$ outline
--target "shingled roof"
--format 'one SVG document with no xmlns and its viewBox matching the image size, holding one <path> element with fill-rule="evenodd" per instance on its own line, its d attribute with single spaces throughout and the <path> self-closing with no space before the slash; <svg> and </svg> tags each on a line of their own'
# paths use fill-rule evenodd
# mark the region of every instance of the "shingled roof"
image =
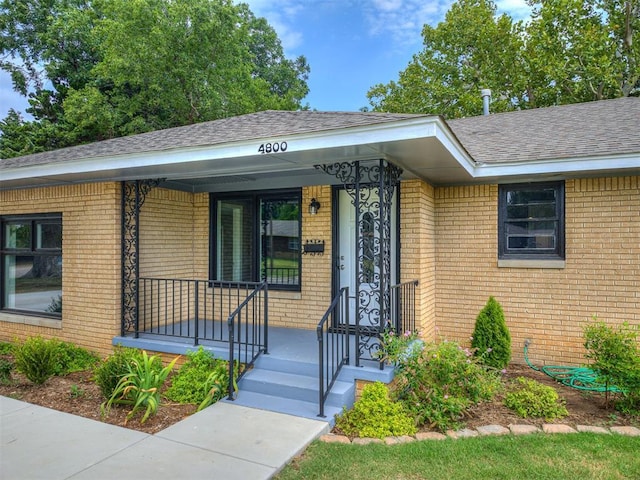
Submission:
<svg viewBox="0 0 640 480">
<path fill-rule="evenodd" d="M 521 162 L 624 154 L 640 152 L 640 98 L 628 97 L 609 100 L 551 107 L 451 120 L 446 122 L 476 162 L 485 164 L 509 162 Z"/>
<path fill-rule="evenodd" d="M 379 124 L 424 116 L 420 115 L 352 112 L 273 111 L 265 111 L 239 116 L 123 137 L 4 160 L 0 161 L 0 169 L 5 168 L 42 165 L 63 161 L 150 152 L 158 152 L 184 148 L 207 146 L 295 134 L 337 130 L 346 128 Z"/>
</svg>

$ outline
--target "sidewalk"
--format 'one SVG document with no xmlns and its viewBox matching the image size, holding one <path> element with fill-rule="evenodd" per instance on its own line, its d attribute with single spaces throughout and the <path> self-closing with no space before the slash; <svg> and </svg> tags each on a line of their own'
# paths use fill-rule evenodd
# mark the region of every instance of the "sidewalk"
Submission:
<svg viewBox="0 0 640 480">
<path fill-rule="evenodd" d="M 143 433 L 30 404 L 0 396 L 0 478 L 10 480 L 31 479 L 86 479 L 95 480 L 116 478 L 122 480 L 216 478 L 249 480 L 270 478 L 313 440 L 330 429 L 327 422 L 302 418 L 220 402 L 154 435 Z"/>
</svg>

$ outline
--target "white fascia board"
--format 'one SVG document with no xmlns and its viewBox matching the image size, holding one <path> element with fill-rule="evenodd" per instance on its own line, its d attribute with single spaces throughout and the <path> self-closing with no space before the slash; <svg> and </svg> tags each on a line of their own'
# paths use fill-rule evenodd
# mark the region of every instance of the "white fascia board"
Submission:
<svg viewBox="0 0 640 480">
<path fill-rule="evenodd" d="M 555 159 L 540 161 L 515 162 L 495 164 L 484 164 L 475 166 L 472 176 L 477 179 L 501 177 L 546 175 L 555 174 L 570 174 L 592 172 L 614 172 L 620 170 L 637 170 L 640 174 L 640 154 L 626 154 L 620 155 L 575 158 L 571 159 Z"/>
<path fill-rule="evenodd" d="M 437 138 L 452 155 L 460 165 L 469 175 L 473 176 L 478 164 L 477 164 L 448 127 L 440 123 L 440 128 L 437 132 Z"/>
<path fill-rule="evenodd" d="M 449 131 L 438 117 L 420 117 L 413 119 L 340 129 L 258 139 L 212 146 L 184 148 L 111 156 L 86 158 L 52 164 L 13 168 L 0 171 L 3 180 L 15 180 L 38 177 L 57 177 L 72 174 L 94 174 L 99 177 L 101 172 L 125 171 L 129 169 L 150 168 L 156 167 L 165 172 L 172 167 L 193 165 L 199 162 L 257 157 L 266 169 L 271 163 L 288 164 L 294 167 L 294 159 L 291 154 L 334 148 L 365 145 L 378 145 L 388 142 L 434 137 L 447 139 L 451 145 L 446 146 L 461 153 L 465 150 L 456 142 L 450 141 L 451 134 L 442 135 L 442 131 Z M 276 153 L 262 154 L 257 150 L 263 143 L 287 142 L 286 154 Z M 269 158 L 276 162 L 268 162 Z"/>
</svg>

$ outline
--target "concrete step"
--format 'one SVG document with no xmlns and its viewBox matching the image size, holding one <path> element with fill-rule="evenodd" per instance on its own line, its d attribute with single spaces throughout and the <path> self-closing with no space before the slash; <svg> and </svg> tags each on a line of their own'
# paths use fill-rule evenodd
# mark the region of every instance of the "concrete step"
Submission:
<svg viewBox="0 0 640 480">
<path fill-rule="evenodd" d="M 241 379 L 239 385 L 240 391 L 248 391 L 288 399 L 299 400 L 307 402 L 318 402 L 318 381 L 315 377 L 258 368 L 254 368 Z M 335 381 L 326 403 L 337 406 L 348 405 L 353 402 L 355 387 L 354 382 Z"/>
<path fill-rule="evenodd" d="M 335 415 L 342 414 L 342 408 L 330 405 L 325 406 L 325 417 L 319 417 L 319 407 L 317 402 L 308 402 L 258 393 L 241 389 L 238 393 L 237 397 L 233 402 L 226 399 L 222 401 L 240 405 L 265 410 L 318 420 L 324 420 L 330 423 L 332 427 L 335 423 Z"/>
</svg>

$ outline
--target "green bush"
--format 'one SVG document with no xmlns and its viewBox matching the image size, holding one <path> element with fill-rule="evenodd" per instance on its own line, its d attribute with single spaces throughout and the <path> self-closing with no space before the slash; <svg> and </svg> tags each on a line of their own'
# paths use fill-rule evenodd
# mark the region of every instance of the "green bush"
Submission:
<svg viewBox="0 0 640 480">
<path fill-rule="evenodd" d="M 414 423 L 404 410 L 402 404 L 394 402 L 390 399 L 388 387 L 380 382 L 375 382 L 364 387 L 360 399 L 356 401 L 352 409 L 343 411 L 343 414 L 336 419 L 336 426 L 346 435 L 351 437 L 372 438 L 383 438 L 389 436 L 414 435 L 416 431 L 416 427 Z"/>
<path fill-rule="evenodd" d="M 475 351 L 475 355 L 486 365 L 499 369 L 506 368 L 511 358 L 511 337 L 505 321 L 504 313 L 500 304 L 494 297 L 490 297 L 487 303 L 477 316 L 473 333 L 471 345 Z"/>
<path fill-rule="evenodd" d="M 142 361 L 143 358 L 142 351 L 138 349 L 116 346 L 113 354 L 101 362 L 96 368 L 94 374 L 94 380 L 99 387 L 104 398 L 109 399 L 112 395 L 117 385 L 121 378 L 130 372 L 130 367 L 134 361 Z M 160 372 L 162 369 L 162 362 L 160 358 L 153 356 L 153 367 L 155 372 Z"/>
<path fill-rule="evenodd" d="M 0 384 L 9 384 L 11 381 L 11 373 L 15 365 L 10 361 L 4 358 L 0 358 Z"/>
<path fill-rule="evenodd" d="M 141 358 L 134 358 L 127 366 L 128 371 L 118 382 L 109 400 L 100 405 L 103 417 L 108 415 L 110 409 L 113 404 L 129 405 L 133 407 L 127 416 L 127 421 L 131 419 L 139 409 L 145 408 L 145 412 L 140 422 L 144 423 L 149 417 L 157 412 L 161 402 L 160 392 L 165 380 L 170 373 L 179 357 L 177 357 L 165 367 L 157 371 L 157 363 L 162 361 L 157 355 L 149 357 L 143 349 Z"/>
<path fill-rule="evenodd" d="M 505 395 L 504 404 L 521 417 L 543 418 L 547 421 L 562 418 L 568 415 L 564 400 L 560 398 L 554 388 L 544 385 L 535 380 L 522 377 L 518 377 L 515 383 L 518 384 L 514 387 Z"/>
<path fill-rule="evenodd" d="M 209 393 L 214 390 L 209 404 L 213 403 L 223 397 L 228 385 L 228 362 L 220 359 L 216 359 L 212 354 L 200 347 L 197 351 L 187 353 L 187 360 L 172 378 L 171 385 L 165 393 L 166 398 L 179 403 L 189 403 L 200 404 L 209 398 Z"/>
<path fill-rule="evenodd" d="M 375 355 L 378 359 L 387 363 L 397 365 L 403 362 L 409 356 L 415 356 L 419 355 L 425 343 L 419 337 L 418 332 L 407 331 L 401 334 L 397 334 L 393 329 L 388 329 L 383 332 L 380 337 L 380 348 Z"/>
<path fill-rule="evenodd" d="M 398 367 L 393 396 L 402 403 L 418 425 L 428 425 L 443 431 L 460 426 L 462 419 L 473 405 L 492 398 L 502 388 L 498 373 L 480 364 L 469 349 L 463 349 L 455 342 L 444 341 L 438 344 L 426 343 L 420 355 L 408 358 Z"/>
<path fill-rule="evenodd" d="M 584 328 L 585 347 L 587 351 L 586 357 L 593 362 L 589 365 L 598 375 L 600 381 L 608 386 L 615 386 L 622 391 L 621 399 L 616 403 L 616 408 L 626 413 L 638 414 L 640 410 L 640 351 L 637 338 L 638 326 L 632 327 L 626 323 L 616 328 L 611 327 L 594 317 L 594 322 Z"/>
<path fill-rule="evenodd" d="M 59 376 L 66 375 L 72 372 L 88 370 L 92 368 L 98 363 L 100 359 L 98 355 L 84 348 L 75 345 L 71 343 L 65 342 L 55 339 L 48 340 L 53 344 L 56 361 L 54 374 Z"/>
<path fill-rule="evenodd" d="M 15 365 L 16 369 L 27 377 L 31 381 L 36 384 L 40 385 L 56 373 L 57 360 L 56 355 L 56 343 L 51 341 L 46 340 L 39 336 L 29 338 L 22 343 L 14 346 L 13 350 Z"/>
<path fill-rule="evenodd" d="M 0 342 L 0 355 L 10 355 L 13 353 L 13 349 L 14 347 L 13 343 L 7 342 Z"/>
</svg>

